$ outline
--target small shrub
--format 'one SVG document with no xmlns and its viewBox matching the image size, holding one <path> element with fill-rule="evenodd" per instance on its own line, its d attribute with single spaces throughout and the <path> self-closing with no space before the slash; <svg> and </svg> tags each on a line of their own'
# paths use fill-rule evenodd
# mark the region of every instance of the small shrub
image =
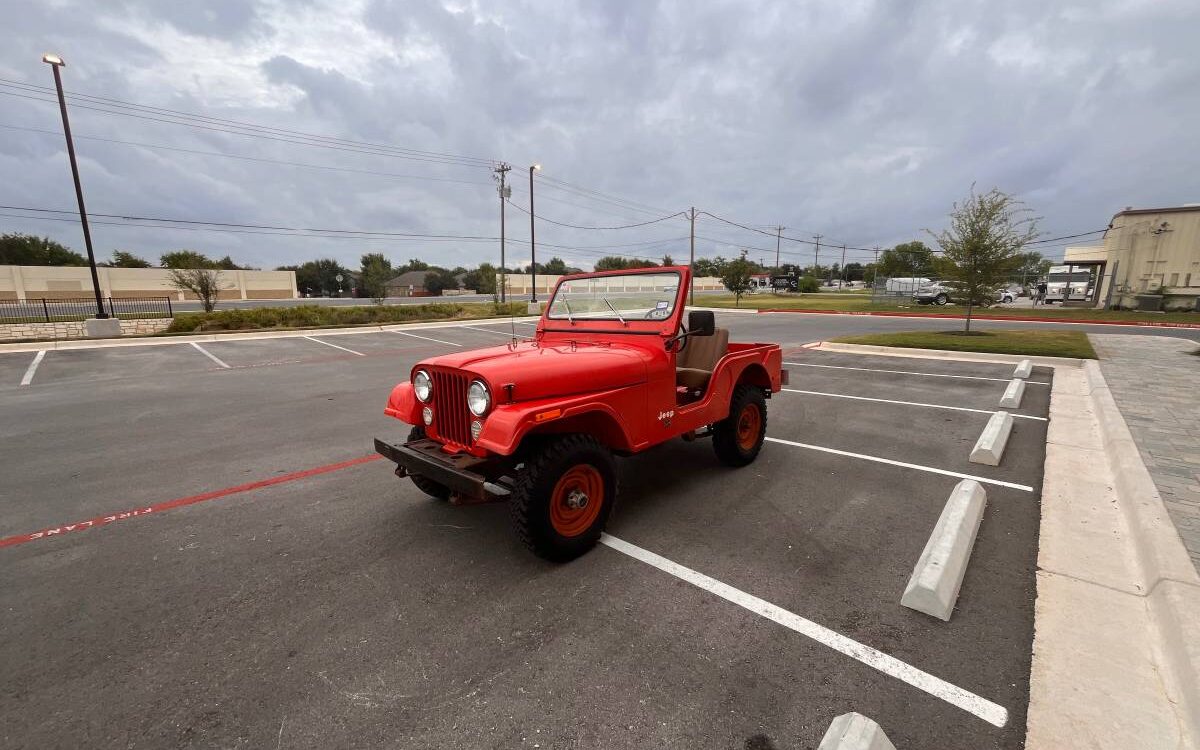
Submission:
<svg viewBox="0 0 1200 750">
<path fill-rule="evenodd" d="M 526 315 L 523 303 L 487 304 L 432 303 L 421 305 L 358 306 L 337 307 L 333 306 L 309 305 L 220 310 L 207 313 L 189 312 L 177 314 L 166 333 L 185 333 L 283 328 L 307 328 L 397 323 L 424 320 L 443 320 Z"/>
<path fill-rule="evenodd" d="M 820 285 L 817 279 L 811 276 L 804 276 L 799 279 L 797 285 L 797 291 L 803 293 L 814 293 L 819 291 Z"/>
</svg>

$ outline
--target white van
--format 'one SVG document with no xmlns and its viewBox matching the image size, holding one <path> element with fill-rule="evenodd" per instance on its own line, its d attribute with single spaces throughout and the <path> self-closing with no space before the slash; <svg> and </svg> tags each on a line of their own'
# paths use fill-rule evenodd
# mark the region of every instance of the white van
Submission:
<svg viewBox="0 0 1200 750">
<path fill-rule="evenodd" d="M 914 295 L 921 287 L 931 283 L 931 279 L 922 277 L 895 277 L 887 280 L 885 286 L 885 292 L 890 294 L 905 295 Z"/>
</svg>

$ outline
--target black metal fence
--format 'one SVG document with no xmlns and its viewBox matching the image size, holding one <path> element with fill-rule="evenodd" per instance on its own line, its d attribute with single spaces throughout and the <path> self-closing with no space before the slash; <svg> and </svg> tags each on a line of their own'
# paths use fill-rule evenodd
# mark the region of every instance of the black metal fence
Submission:
<svg viewBox="0 0 1200 750">
<path fill-rule="evenodd" d="M 95 297 L 88 298 L 38 299 L 30 298 L 25 301 L 11 300 L 0 300 L 0 324 L 80 321 L 96 316 L 97 308 Z M 126 319 L 165 318 L 174 317 L 170 297 L 147 297 L 117 298 L 110 297 L 101 299 L 109 316 Z"/>
</svg>

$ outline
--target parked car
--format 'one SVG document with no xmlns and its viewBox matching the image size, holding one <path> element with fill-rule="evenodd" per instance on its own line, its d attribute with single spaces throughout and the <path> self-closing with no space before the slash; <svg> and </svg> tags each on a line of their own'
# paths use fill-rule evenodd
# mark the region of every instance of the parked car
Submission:
<svg viewBox="0 0 1200 750">
<path fill-rule="evenodd" d="M 920 304 L 930 304 L 945 305 L 951 301 L 951 291 L 946 287 L 939 283 L 934 282 L 925 284 L 918 288 L 913 297 L 914 301 Z"/>
<path fill-rule="evenodd" d="M 892 294 L 903 293 L 916 293 L 922 286 L 929 285 L 932 281 L 931 279 L 922 277 L 895 277 L 887 279 L 885 283 L 884 289 L 886 293 Z"/>
<path fill-rule="evenodd" d="M 375 439 L 376 451 L 397 464 L 396 472 L 430 496 L 459 505 L 507 499 L 516 535 L 537 555 L 559 562 L 575 558 L 596 544 L 612 510 L 616 492 L 615 456 L 639 453 L 678 436 L 689 442 L 710 437 L 718 460 L 736 468 L 754 462 L 764 442 L 768 398 L 787 382 L 780 345 L 769 343 L 729 343 L 727 330 L 716 328 L 712 311 L 690 310 L 686 328 L 682 322 L 691 269 L 685 266 L 563 276 L 542 314 L 533 339 L 422 360 L 391 392 L 384 413 L 413 426 L 405 442 Z M 674 288 L 675 292 L 608 297 L 608 288 Z"/>
</svg>

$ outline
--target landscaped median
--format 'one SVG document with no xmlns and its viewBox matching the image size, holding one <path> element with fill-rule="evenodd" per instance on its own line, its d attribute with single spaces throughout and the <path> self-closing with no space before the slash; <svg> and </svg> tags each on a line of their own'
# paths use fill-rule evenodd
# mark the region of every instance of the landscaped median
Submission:
<svg viewBox="0 0 1200 750">
<path fill-rule="evenodd" d="M 229 331 L 239 331 L 344 327 L 425 321 L 463 320 L 526 315 L 526 303 L 486 304 L 435 303 L 418 305 L 380 305 L 346 306 L 305 305 L 290 307 L 272 307 L 218 310 L 209 313 L 199 312 L 178 313 L 171 324 L 161 335 L 172 335 Z"/>
<path fill-rule="evenodd" d="M 999 329 L 966 333 L 959 331 L 918 331 L 856 335 L 831 339 L 835 343 L 953 351 L 1096 359 L 1096 354 L 1087 336 L 1083 332 L 1054 330 L 1039 331 Z"/>
<path fill-rule="evenodd" d="M 794 313 L 871 315 L 903 317 L 944 317 L 948 319 L 963 319 L 967 309 L 959 306 L 920 305 L 915 303 L 873 302 L 869 295 L 848 293 L 840 294 L 822 294 L 755 295 L 744 296 L 738 305 L 732 296 L 704 296 L 703 303 L 706 307 Z M 984 320 L 999 320 L 1138 325 L 1176 327 L 1200 327 L 1200 312 L 1149 312 L 1040 305 L 1036 307 L 999 307 L 975 308 L 972 318 Z"/>
</svg>

